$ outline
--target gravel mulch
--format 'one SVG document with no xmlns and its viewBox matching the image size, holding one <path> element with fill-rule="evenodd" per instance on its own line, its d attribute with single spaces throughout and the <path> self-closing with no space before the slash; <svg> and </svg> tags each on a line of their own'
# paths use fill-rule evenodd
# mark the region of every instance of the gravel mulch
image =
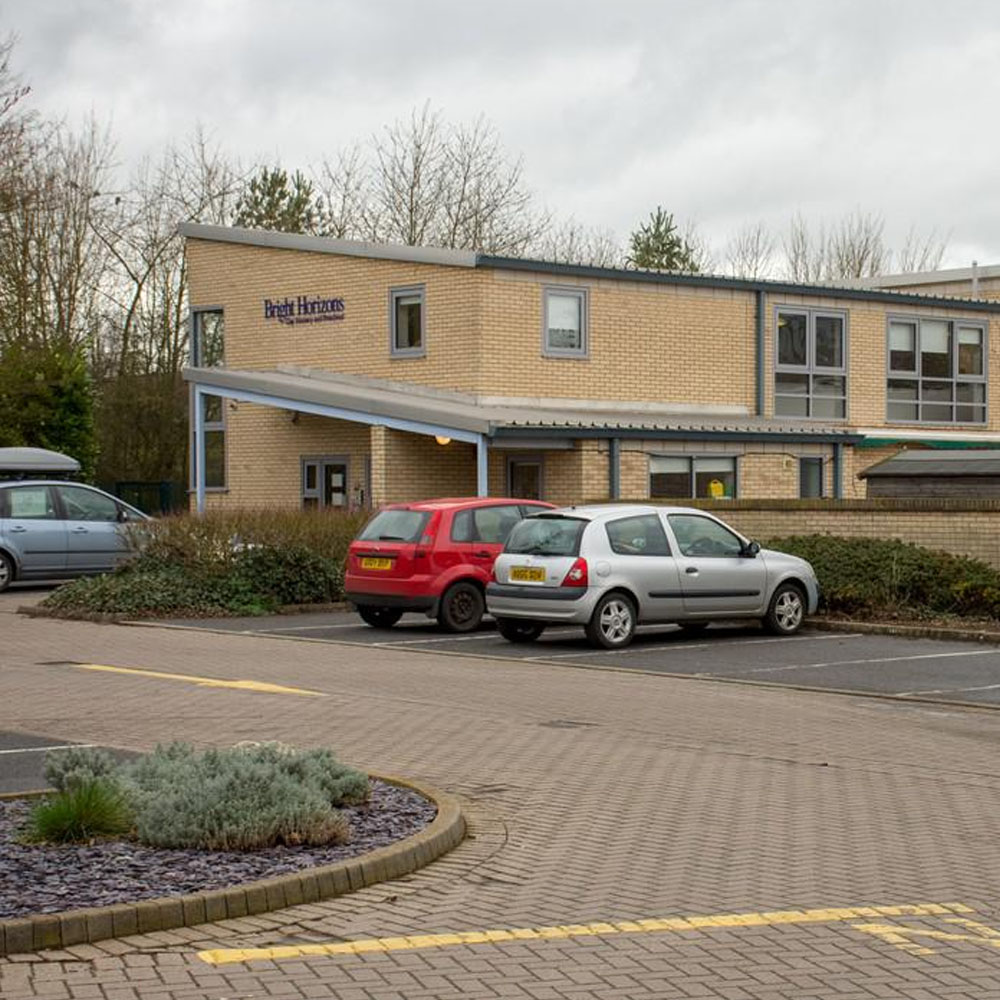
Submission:
<svg viewBox="0 0 1000 1000">
<path fill-rule="evenodd" d="M 435 818 L 436 806 L 413 791 L 374 780 L 369 804 L 343 809 L 350 822 L 351 838 L 348 844 L 325 847 L 276 847 L 248 853 L 150 848 L 128 841 L 105 841 L 87 845 L 26 845 L 17 842 L 17 834 L 31 807 L 29 800 L 0 800 L 0 919 L 178 895 L 223 888 L 321 865 L 339 862 L 387 845 L 418 832 Z"/>
</svg>

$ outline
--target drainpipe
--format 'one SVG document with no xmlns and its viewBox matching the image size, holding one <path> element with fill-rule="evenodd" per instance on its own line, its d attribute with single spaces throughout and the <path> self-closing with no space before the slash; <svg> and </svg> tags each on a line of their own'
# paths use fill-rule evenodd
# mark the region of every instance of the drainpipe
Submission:
<svg viewBox="0 0 1000 1000">
<path fill-rule="evenodd" d="M 978 262 L 975 260 L 972 261 L 971 292 L 971 298 L 978 298 L 979 290 L 979 283 Z"/>
<path fill-rule="evenodd" d="M 201 387 L 195 384 L 193 395 L 194 410 L 193 417 L 193 423 L 195 440 L 194 447 L 194 471 L 196 498 L 196 510 L 198 514 L 203 514 L 205 509 L 205 442 L 203 393 Z"/>
<path fill-rule="evenodd" d="M 615 500 L 620 499 L 620 438 L 610 438 L 608 445 L 608 469 L 609 479 L 608 486 L 610 499 Z"/>
<path fill-rule="evenodd" d="M 842 482 L 843 468 L 843 445 L 838 442 L 833 444 L 833 499 L 838 500 L 843 499 L 843 486 Z"/>
<path fill-rule="evenodd" d="M 765 398 L 765 323 L 766 293 L 762 288 L 755 291 L 756 313 L 755 317 L 756 327 L 755 349 L 756 353 L 756 416 L 764 416 Z"/>
<path fill-rule="evenodd" d="M 486 498 L 489 494 L 488 487 L 488 441 L 485 434 L 480 434 L 477 444 L 477 496 Z"/>
</svg>

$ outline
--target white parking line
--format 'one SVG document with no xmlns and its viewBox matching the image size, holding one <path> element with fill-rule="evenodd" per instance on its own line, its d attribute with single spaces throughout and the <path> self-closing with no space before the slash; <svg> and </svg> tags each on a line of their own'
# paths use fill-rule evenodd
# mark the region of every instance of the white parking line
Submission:
<svg viewBox="0 0 1000 1000">
<path fill-rule="evenodd" d="M 1000 689 L 1000 684 L 985 685 L 970 687 L 938 689 L 901 692 L 900 696 L 918 696 L 951 693 L 960 693 L 993 690 Z"/>
<path fill-rule="evenodd" d="M 996 649 L 983 650 L 961 651 L 940 653 L 918 654 L 894 657 L 881 657 L 868 659 L 846 660 L 815 663 L 764 667 L 735 671 L 739 674 L 754 674 L 772 672 L 780 672 L 804 669 L 815 669 L 847 665 L 857 665 L 878 664 L 929 659 L 936 659 L 993 655 L 1000 655 Z"/>
<path fill-rule="evenodd" d="M 241 630 L 239 634 L 254 634 L 287 632 L 317 630 L 356 628 L 361 627 L 359 622 L 345 624 L 309 625 L 299 626 L 287 626 L 262 629 L 249 629 Z"/>
<path fill-rule="evenodd" d="M 459 636 L 452 635 L 446 636 L 439 636 L 432 638 L 388 640 L 371 644 L 380 647 L 386 648 L 405 645 L 450 642 L 472 641 L 477 639 L 482 640 L 494 638 L 500 638 L 495 632 L 480 632 L 474 634 Z M 580 629 L 566 629 L 558 631 L 547 631 L 545 635 L 564 635 L 577 634 Z"/>
<path fill-rule="evenodd" d="M 54 745 L 37 747 L 6 749 L 0 750 L 0 754 L 6 755 L 11 754 L 46 752 L 53 750 L 57 750 L 77 748 L 92 748 L 98 746 L 93 744 L 69 744 L 67 745 Z"/>
<path fill-rule="evenodd" d="M 814 635 L 778 636 L 764 639 L 739 639 L 725 640 L 720 635 L 720 642 L 724 642 L 728 645 L 767 644 L 774 643 L 789 643 L 799 641 L 820 641 L 836 639 L 865 638 L 865 634 L 859 633 L 831 633 L 833 634 Z"/>
</svg>

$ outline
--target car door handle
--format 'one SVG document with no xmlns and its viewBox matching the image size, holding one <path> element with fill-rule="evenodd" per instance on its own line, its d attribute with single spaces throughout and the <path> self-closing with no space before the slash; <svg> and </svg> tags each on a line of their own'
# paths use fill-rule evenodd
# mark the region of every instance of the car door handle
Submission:
<svg viewBox="0 0 1000 1000">
<path fill-rule="evenodd" d="M 89 529 L 84 526 L 77 526 L 72 529 L 73 533 L 87 533 Z"/>
<path fill-rule="evenodd" d="M 11 533 L 23 533 L 27 531 L 27 527 L 20 525 L 14 525 L 9 529 Z"/>
<path fill-rule="evenodd" d="M 699 571 L 697 567 L 687 567 L 685 572 L 690 575 L 697 575 Z"/>
<path fill-rule="evenodd" d="M 475 557 L 484 558 L 489 558 L 493 556 L 492 552 L 485 550 L 481 550 L 473 553 Z"/>
</svg>

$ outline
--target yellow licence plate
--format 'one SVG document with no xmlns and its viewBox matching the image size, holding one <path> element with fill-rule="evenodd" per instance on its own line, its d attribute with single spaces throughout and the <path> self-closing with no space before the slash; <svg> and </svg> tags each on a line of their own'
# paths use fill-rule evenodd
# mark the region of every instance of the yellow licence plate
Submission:
<svg viewBox="0 0 1000 1000">
<path fill-rule="evenodd" d="M 532 582 L 544 582 L 546 578 L 546 570 L 542 567 L 520 567 L 516 566 L 510 568 L 509 577 L 512 581 Z"/>
<path fill-rule="evenodd" d="M 362 557 L 361 562 L 361 568 L 372 570 L 390 570 L 393 565 L 393 560 L 388 558 Z"/>
</svg>

